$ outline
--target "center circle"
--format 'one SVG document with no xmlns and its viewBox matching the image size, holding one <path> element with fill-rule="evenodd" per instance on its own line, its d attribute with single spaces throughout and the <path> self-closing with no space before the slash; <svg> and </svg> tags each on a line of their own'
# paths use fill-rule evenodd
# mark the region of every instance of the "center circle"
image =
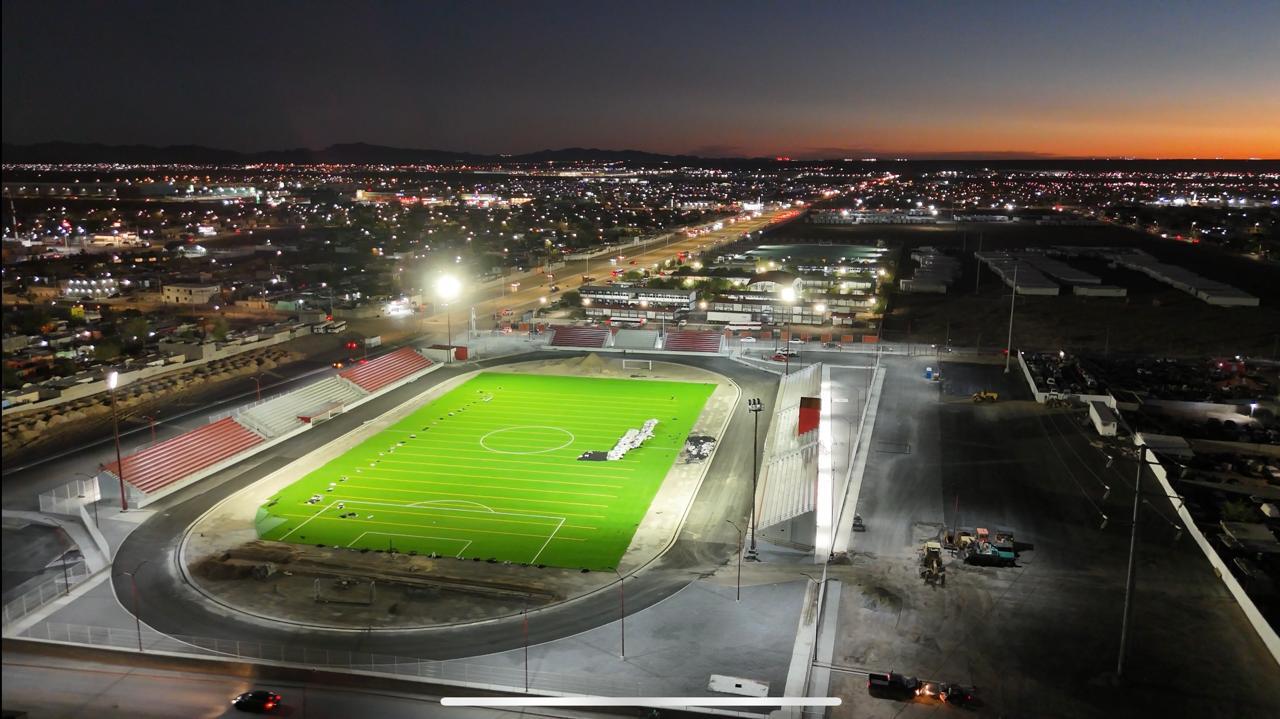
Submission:
<svg viewBox="0 0 1280 719">
<path fill-rule="evenodd" d="M 530 425 L 504 428 L 488 432 L 480 438 L 479 443 L 485 449 L 495 453 L 524 455 L 550 452 L 567 447 L 576 439 L 572 433 L 559 427 Z M 553 446 L 546 446 L 556 442 L 561 442 Z"/>
</svg>

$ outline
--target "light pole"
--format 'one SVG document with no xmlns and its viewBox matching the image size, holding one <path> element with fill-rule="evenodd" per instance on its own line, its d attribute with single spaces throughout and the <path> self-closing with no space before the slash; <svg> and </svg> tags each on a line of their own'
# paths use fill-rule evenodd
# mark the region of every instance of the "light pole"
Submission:
<svg viewBox="0 0 1280 719">
<path fill-rule="evenodd" d="M 751 525 L 751 538 L 750 547 L 747 553 L 747 560 L 752 561 L 758 561 L 756 540 L 757 518 L 756 514 L 758 471 L 758 424 L 759 414 L 763 409 L 762 399 L 757 398 L 750 398 L 747 404 L 748 411 L 754 416 L 753 445 L 752 459 L 753 463 L 751 505 L 750 515 Z"/>
<path fill-rule="evenodd" d="M 147 415 L 139 415 L 144 419 L 148 420 L 150 426 L 152 443 L 156 443 L 156 423 L 157 419 L 155 416 Z"/>
<path fill-rule="evenodd" d="M 261 403 L 261 384 L 259 376 L 254 376 L 250 378 L 255 382 L 256 390 L 256 400 Z"/>
<path fill-rule="evenodd" d="M 735 523 L 731 520 L 726 519 L 726 522 L 730 524 L 738 533 L 739 540 L 738 545 L 737 577 L 736 584 L 736 596 L 735 601 L 740 601 L 741 589 L 741 576 L 743 556 L 743 544 L 745 532 Z"/>
<path fill-rule="evenodd" d="M 1138 527 L 1141 490 L 1142 471 L 1146 455 L 1146 445 L 1139 445 L 1135 483 L 1130 544 L 1126 578 L 1125 593 L 1120 640 L 1116 671 L 1117 678 L 1122 678 L 1126 653 L 1129 628 L 1132 620 L 1132 595 L 1135 583 L 1136 561 L 1136 546 L 1138 535 Z"/>
<path fill-rule="evenodd" d="M 125 483 L 125 473 L 121 456 L 118 416 L 115 394 L 119 379 L 118 371 L 111 370 L 107 376 L 107 384 L 109 392 L 112 414 L 117 473 L 119 483 L 121 506 L 121 511 L 125 513 L 128 509 L 128 504 Z"/>
<path fill-rule="evenodd" d="M 620 591 L 620 617 L 621 637 L 620 656 L 625 661 L 625 578 L 616 567 L 614 570 L 619 579 Z"/>
<path fill-rule="evenodd" d="M 448 337 L 445 344 L 450 348 L 449 361 L 453 360 L 452 345 L 451 312 L 451 304 L 459 295 L 461 291 L 461 282 L 455 277 L 451 275 L 445 275 L 437 281 L 436 286 L 437 294 L 445 305 Z"/>
<path fill-rule="evenodd" d="M 1010 364 L 1012 353 L 1012 334 L 1017 284 L 1018 263 L 1015 261 L 1011 296 L 1007 343 L 1006 344 L 1006 361 L 1004 373 L 1008 374 L 1010 370 Z"/>
<path fill-rule="evenodd" d="M 139 598 L 135 577 L 142 567 L 151 560 L 143 560 L 130 571 L 123 571 L 122 573 L 130 578 L 131 588 L 131 592 L 133 603 L 133 611 L 135 618 L 135 626 L 137 634 L 137 641 L 139 653 L 143 651 L 142 638 L 141 638 Z"/>
</svg>

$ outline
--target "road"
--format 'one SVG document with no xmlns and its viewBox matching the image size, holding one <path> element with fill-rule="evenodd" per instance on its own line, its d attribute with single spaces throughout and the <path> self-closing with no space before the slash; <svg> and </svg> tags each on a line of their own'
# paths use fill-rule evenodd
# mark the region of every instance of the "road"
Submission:
<svg viewBox="0 0 1280 719">
<path fill-rule="evenodd" d="M 460 628 L 365 633 L 360 635 L 249 623 L 209 604 L 178 579 L 172 549 L 181 533 L 208 507 L 298 457 L 338 437 L 434 385 L 460 373 L 509 361 L 502 359 L 448 367 L 380 397 L 156 504 L 156 513 L 130 534 L 116 553 L 112 581 L 121 606 L 133 607 L 129 578 L 123 574 L 138 566 L 139 614 L 147 624 L 164 633 L 306 645 L 311 647 L 438 659 L 463 657 L 515 648 L 522 641 L 518 618 Z M 736 550 L 738 535 L 724 520 L 741 521 L 747 514 L 751 453 L 718 451 L 678 539 L 669 551 L 626 582 L 626 612 L 637 612 L 673 594 L 706 570 L 726 563 Z M 534 644 L 568 636 L 617 619 L 618 597 L 611 587 L 571 603 L 534 612 L 529 625 L 529 639 Z M 745 396 L 762 397 L 768 413 L 776 392 L 776 377 L 718 357 L 679 357 L 678 361 L 725 374 L 739 384 Z M 752 422 L 745 411 L 732 419 L 722 444 L 733 448 L 751 446 Z M 580 353 L 545 353 L 523 355 L 520 360 L 574 356 Z M 767 428 L 761 423 L 761 439 Z"/>
<path fill-rule="evenodd" d="M 459 719 L 500 719 L 528 716 L 529 712 L 442 706 L 429 687 L 410 682 L 336 675 L 305 681 L 296 673 L 258 666 L 251 673 L 245 665 L 140 656 L 96 650 L 32 647 L 15 644 L 5 648 L 3 666 L 3 706 L 5 711 L 27 711 L 31 717 L 58 717 L 62 719 L 100 719 L 148 717 L 168 719 L 173 717 L 204 718 L 246 716 L 230 706 L 229 699 L 247 690 L 263 688 L 279 692 L 284 699 L 279 715 L 298 719 L 322 719 L 367 716 L 382 719 L 419 719 L 425 716 Z M 583 711 L 561 716 L 589 717 Z M 537 716 L 552 716 L 546 710 L 535 710 Z"/>
<path fill-rule="evenodd" d="M 598 259 L 570 261 L 554 269 L 555 280 L 531 273 L 481 285 L 469 291 L 464 286 L 462 296 L 452 303 L 457 308 L 452 313 L 436 311 L 422 319 L 438 332 L 451 323 L 455 336 L 464 331 L 470 310 L 474 308 L 478 323 L 486 327 L 493 323 L 487 321 L 498 310 L 511 309 L 517 320 L 523 312 L 543 308 L 558 298 L 549 290 L 552 284 L 558 285 L 562 292 L 583 286 L 582 276 L 587 275 L 596 277 L 598 282 L 604 282 L 613 266 L 607 257 Z M 695 253 L 736 241 L 745 233 L 758 231 L 778 221 L 790 211 L 778 211 L 749 220 L 727 225 L 723 229 L 692 238 L 681 236 L 675 240 L 653 242 L 630 254 L 627 248 L 618 251 L 625 258 L 615 266 L 622 271 L 652 269 L 681 252 Z M 509 285 L 513 281 L 519 281 L 519 288 L 513 292 Z"/>
</svg>

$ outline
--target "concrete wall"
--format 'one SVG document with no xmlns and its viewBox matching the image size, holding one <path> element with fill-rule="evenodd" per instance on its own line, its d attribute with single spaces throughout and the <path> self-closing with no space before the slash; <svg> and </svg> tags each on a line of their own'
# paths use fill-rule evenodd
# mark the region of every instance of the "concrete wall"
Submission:
<svg viewBox="0 0 1280 719">
<path fill-rule="evenodd" d="M 1201 549 L 1213 568 L 1214 573 L 1231 594 L 1275 661 L 1280 665 L 1280 638 L 1261 613 L 1222 559 L 1200 530 L 1183 502 L 1174 500 L 1173 503 L 1180 518 L 1190 535 Z M 1167 496 L 1177 496 L 1169 482 L 1164 467 L 1157 463 L 1149 463 L 1149 467 Z M 1142 446 L 1146 443 L 1141 432 L 1135 436 L 1135 445 Z"/>
</svg>

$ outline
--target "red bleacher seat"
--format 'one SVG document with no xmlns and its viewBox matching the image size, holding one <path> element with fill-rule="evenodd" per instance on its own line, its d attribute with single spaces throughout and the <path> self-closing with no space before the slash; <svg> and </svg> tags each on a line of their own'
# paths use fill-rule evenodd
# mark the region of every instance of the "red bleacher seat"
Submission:
<svg viewBox="0 0 1280 719">
<path fill-rule="evenodd" d="M 143 492 L 150 494 L 196 472 L 233 456 L 240 452 L 264 441 L 264 438 L 228 417 L 170 439 L 123 458 L 125 480 Z M 119 465 L 113 462 L 107 466 L 107 470 L 119 477 Z"/>
<path fill-rule="evenodd" d="M 432 362 L 420 354 L 412 348 L 406 347 L 377 358 L 348 370 L 341 372 L 340 376 L 354 383 L 366 391 L 372 392 L 431 366 Z"/>
<path fill-rule="evenodd" d="M 675 330 L 666 333 L 663 347 L 668 350 L 677 351 L 719 353 L 723 338 L 722 333 L 707 331 Z"/>
<path fill-rule="evenodd" d="M 554 328 L 554 334 L 549 344 L 553 346 L 599 348 L 605 347 L 612 333 L 609 328 L 560 326 Z"/>
</svg>

